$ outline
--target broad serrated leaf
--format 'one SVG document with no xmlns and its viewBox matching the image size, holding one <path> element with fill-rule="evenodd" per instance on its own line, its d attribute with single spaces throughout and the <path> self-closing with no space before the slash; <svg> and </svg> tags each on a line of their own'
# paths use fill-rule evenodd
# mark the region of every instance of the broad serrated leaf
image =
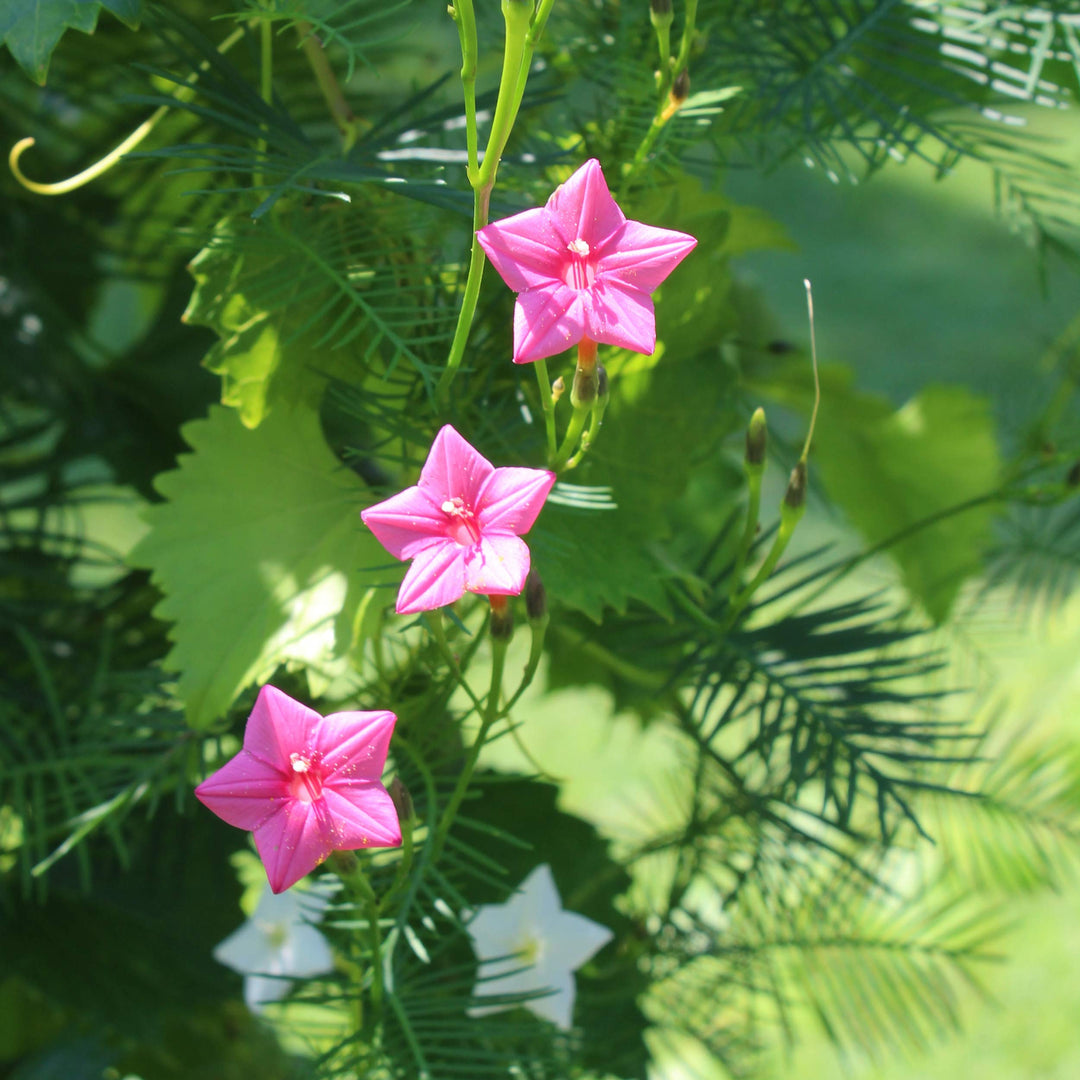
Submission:
<svg viewBox="0 0 1080 1080">
<path fill-rule="evenodd" d="M 142 14 L 142 0 L 6 0 L 0 7 L 0 43 L 6 44 L 13 57 L 31 79 L 40 84 L 45 83 L 52 54 L 66 30 L 76 29 L 88 34 L 94 32 L 101 10 L 110 12 L 134 30 Z"/>
<path fill-rule="evenodd" d="M 156 613 L 173 624 L 167 668 L 179 672 L 179 688 L 192 727 L 203 730 L 225 711 L 244 687 L 266 678 L 283 662 L 303 662 L 316 672 L 326 669 L 348 649 L 353 615 L 365 587 L 361 569 L 385 562 L 385 554 L 361 527 L 359 516 L 363 488 L 356 476 L 342 467 L 326 446 L 315 412 L 304 410 L 272 415 L 256 431 L 248 431 L 231 410 L 215 406 L 207 419 L 186 424 L 181 433 L 194 452 L 181 458 L 179 468 L 158 478 L 157 489 L 168 500 L 147 511 L 151 531 L 130 556 L 134 565 L 148 567 L 165 595 Z"/>
<path fill-rule="evenodd" d="M 282 241 L 283 231 L 273 219 L 260 222 L 227 218 L 219 224 L 212 239 L 189 265 L 196 284 L 183 321 L 212 328 L 220 338 L 203 361 L 209 370 L 222 377 L 222 403 L 236 408 L 245 426 L 254 428 L 263 420 L 275 401 L 303 407 L 316 405 L 329 375 L 349 375 L 346 356 L 328 349 L 317 350 L 305 328 L 312 323 L 310 315 L 326 301 L 326 283 L 321 281 L 312 286 L 303 270 L 298 270 L 296 252 Z"/>
</svg>

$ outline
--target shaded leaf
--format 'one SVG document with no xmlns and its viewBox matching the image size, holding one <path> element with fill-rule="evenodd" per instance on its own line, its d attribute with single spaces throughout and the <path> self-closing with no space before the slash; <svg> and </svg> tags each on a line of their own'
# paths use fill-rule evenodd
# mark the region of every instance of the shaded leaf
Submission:
<svg viewBox="0 0 1080 1080">
<path fill-rule="evenodd" d="M 179 688 L 192 726 L 204 729 L 222 714 L 245 686 L 268 677 L 281 662 L 302 661 L 318 673 L 348 649 L 353 613 L 363 591 L 362 567 L 385 564 L 385 554 L 361 527 L 358 513 L 364 489 L 354 475 L 342 468 L 325 444 L 314 411 L 274 414 L 254 432 L 246 430 L 232 411 L 214 406 L 208 419 L 186 424 L 182 433 L 194 452 L 181 458 L 179 469 L 158 478 L 157 489 L 169 500 L 147 511 L 151 531 L 131 555 L 133 564 L 150 568 L 165 596 L 156 613 L 175 624 L 170 634 L 175 645 L 166 660 L 167 667 L 180 673 Z"/>
<path fill-rule="evenodd" d="M 142 0 L 8 0 L 0 14 L 0 43 L 6 44 L 12 55 L 29 77 L 40 84 L 45 83 L 52 54 L 66 30 L 76 29 L 89 34 L 95 30 L 100 13 L 104 8 L 133 29 L 138 25 L 142 10 Z"/>
</svg>

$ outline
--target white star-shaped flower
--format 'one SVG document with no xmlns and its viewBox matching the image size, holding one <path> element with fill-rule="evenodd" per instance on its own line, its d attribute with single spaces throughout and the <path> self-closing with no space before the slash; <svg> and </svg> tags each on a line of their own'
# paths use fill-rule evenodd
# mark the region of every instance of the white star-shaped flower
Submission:
<svg viewBox="0 0 1080 1080">
<path fill-rule="evenodd" d="M 571 1026 L 575 994 L 574 972 L 614 937 L 611 930 L 579 914 L 564 910 L 549 866 L 544 863 L 532 871 L 507 903 L 480 905 L 467 927 L 480 961 L 504 960 L 483 965 L 482 973 L 486 981 L 476 983 L 473 998 L 500 994 L 547 991 L 547 995 L 529 1000 L 523 1004 L 535 1014 L 567 1031 Z M 480 1015 L 512 1007 L 503 1004 L 487 1006 L 480 1005 L 470 1008 L 470 1015 Z M 502 977 L 488 979 L 502 971 Z"/>
<path fill-rule="evenodd" d="M 291 987 L 287 977 L 309 977 L 333 971 L 333 953 L 325 938 L 311 923 L 319 918 L 327 906 L 327 899 L 314 894 L 305 894 L 303 900 L 293 889 L 275 895 L 268 886 L 262 894 L 252 917 L 213 950 L 214 959 L 244 976 L 244 999 L 253 1011 L 260 1012 L 264 1004 L 282 999 Z"/>
</svg>

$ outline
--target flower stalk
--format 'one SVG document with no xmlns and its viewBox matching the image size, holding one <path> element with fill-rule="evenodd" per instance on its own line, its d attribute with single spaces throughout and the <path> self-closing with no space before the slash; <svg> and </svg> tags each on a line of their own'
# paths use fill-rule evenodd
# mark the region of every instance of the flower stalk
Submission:
<svg viewBox="0 0 1080 1080">
<path fill-rule="evenodd" d="M 434 863 L 441 854 L 451 827 L 466 793 L 481 752 L 493 725 L 500 715 L 499 705 L 508 643 L 507 639 L 489 635 L 492 649 L 492 667 L 490 687 L 479 730 L 452 793 L 440 818 L 429 850 L 428 861 Z"/>
<path fill-rule="evenodd" d="M 540 403 L 544 418 L 547 446 L 547 460 L 554 460 L 557 452 L 557 437 L 555 419 L 555 408 L 558 398 L 555 388 L 550 379 L 545 358 L 539 358 L 534 365 L 539 391 Z"/>
<path fill-rule="evenodd" d="M 488 224 L 490 200 L 502 154 L 511 134 L 524 93 L 533 53 L 555 0 L 543 0 L 534 16 L 532 0 L 503 0 L 502 7 L 505 25 L 503 66 L 493 119 L 482 162 L 478 160 L 478 136 L 475 101 L 476 60 L 478 51 L 475 18 L 472 0 L 461 0 L 450 9 L 459 29 L 463 61 L 461 72 L 465 100 L 468 155 L 468 178 L 474 190 L 473 235 L 469 266 L 459 315 L 447 362 L 436 388 L 436 400 L 443 400 L 462 362 L 478 299 L 486 257 L 476 234 Z"/>
<path fill-rule="evenodd" d="M 313 27 L 308 22 L 298 22 L 296 26 L 302 49 L 326 103 L 332 119 L 341 136 L 343 153 L 347 155 L 356 142 L 359 127 L 358 122 L 348 103 Z"/>
</svg>

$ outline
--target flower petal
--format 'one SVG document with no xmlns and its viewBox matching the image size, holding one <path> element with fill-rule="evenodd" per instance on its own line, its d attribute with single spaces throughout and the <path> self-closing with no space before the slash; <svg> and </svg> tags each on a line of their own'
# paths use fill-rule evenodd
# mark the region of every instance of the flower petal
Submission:
<svg viewBox="0 0 1080 1080">
<path fill-rule="evenodd" d="M 276 960 L 276 951 L 272 948 L 267 932 L 253 919 L 249 919 L 235 931 L 213 948 L 212 955 L 216 961 L 241 974 L 270 971 Z"/>
<path fill-rule="evenodd" d="M 654 306 L 648 294 L 610 281 L 598 281 L 589 294 L 589 302 L 585 310 L 585 335 L 596 341 L 625 348 L 648 356 L 654 351 L 656 340 Z"/>
<path fill-rule="evenodd" d="M 287 938 L 282 948 L 281 973 L 302 978 L 306 978 L 334 971 L 334 959 L 332 951 L 326 939 L 318 929 L 303 922 L 297 921 L 289 926 Z"/>
<path fill-rule="evenodd" d="M 292 984 L 289 979 L 269 977 L 261 975 L 249 975 L 244 978 L 244 1000 L 250 1010 L 255 1013 L 262 1013 L 264 1005 L 281 1000 L 288 994 Z"/>
<path fill-rule="evenodd" d="M 438 508 L 447 500 L 460 497 L 468 507 L 475 507 L 480 490 L 494 469 L 493 465 L 473 447 L 450 425 L 444 425 L 434 439 L 420 477 L 418 486 Z"/>
<path fill-rule="evenodd" d="M 256 847 L 266 869 L 270 886 L 275 893 L 281 892 L 293 885 L 327 858 L 333 849 L 329 819 L 321 800 L 309 803 L 294 798 L 289 800 L 272 816 L 253 830 Z"/>
<path fill-rule="evenodd" d="M 556 475 L 548 470 L 514 467 L 496 468 L 488 479 L 480 495 L 477 516 L 482 531 L 494 530 L 522 535 L 532 527 L 556 479 Z"/>
<path fill-rule="evenodd" d="M 531 989 L 552 991 L 543 996 L 532 999 L 525 1003 L 525 1007 L 542 1019 L 550 1021 L 562 1030 L 567 1031 L 571 1030 L 576 991 L 575 979 L 572 970 L 549 968 L 543 966 L 534 971 Z"/>
<path fill-rule="evenodd" d="M 524 363 L 558 354 L 581 341 L 585 331 L 582 294 L 562 284 L 527 290 L 518 295 L 514 316 L 514 363 Z"/>
<path fill-rule="evenodd" d="M 195 796 L 210 810 L 229 824 L 244 829 L 254 829 L 276 812 L 289 795 L 287 779 L 277 768 L 244 750 L 196 787 Z"/>
<path fill-rule="evenodd" d="M 608 240 L 601 251 L 597 252 L 596 276 L 611 278 L 630 288 L 650 293 L 656 289 L 672 271 L 696 246 L 697 240 L 688 234 L 651 226 L 635 221 L 626 221 L 622 229 Z"/>
<path fill-rule="evenodd" d="M 550 932 L 549 939 L 551 946 L 545 958 L 558 967 L 576 970 L 615 937 L 610 928 L 576 912 L 563 910 L 553 922 L 549 922 Z"/>
<path fill-rule="evenodd" d="M 508 286 L 517 292 L 553 281 L 562 281 L 569 254 L 565 241 L 555 227 L 554 220 L 547 208 L 537 208 L 520 213 L 486 226 L 478 231 L 477 237 L 489 260 Z"/>
<path fill-rule="evenodd" d="M 379 541 L 395 558 L 405 560 L 446 537 L 447 518 L 429 494 L 416 485 L 362 511 L 361 518 Z"/>
<path fill-rule="evenodd" d="M 308 750 L 315 729 L 321 718 L 318 713 L 297 701 L 273 686 L 266 685 L 260 691 L 245 730 L 243 746 L 248 753 L 287 774 L 290 767 L 290 753 Z"/>
<path fill-rule="evenodd" d="M 388 711 L 346 711 L 327 715 L 322 721 L 316 734 L 315 748 L 327 773 L 327 779 L 334 774 L 377 781 L 381 778 L 397 716 Z"/>
<path fill-rule="evenodd" d="M 395 847 L 401 844 L 401 829 L 397 813 L 389 794 L 379 781 L 331 777 L 323 788 L 323 800 L 332 823 L 334 850 L 352 850 L 369 847 Z"/>
<path fill-rule="evenodd" d="M 523 590 L 530 563 L 530 554 L 527 546 L 519 537 L 496 534 L 482 537 L 480 541 L 466 552 L 464 563 L 466 579 L 465 585 L 466 591 L 486 595 L 517 595 Z"/>
<path fill-rule="evenodd" d="M 396 613 L 405 614 L 430 610 L 450 604 L 460 598 L 465 593 L 465 579 L 464 548 L 448 538 L 445 542 L 421 552 L 415 557 L 400 587 L 396 604 Z"/>
<path fill-rule="evenodd" d="M 590 159 L 553 193 L 544 209 L 552 216 L 566 243 L 583 238 L 594 251 L 622 226 L 626 219 L 610 193 L 599 162 L 595 159 Z"/>
</svg>

